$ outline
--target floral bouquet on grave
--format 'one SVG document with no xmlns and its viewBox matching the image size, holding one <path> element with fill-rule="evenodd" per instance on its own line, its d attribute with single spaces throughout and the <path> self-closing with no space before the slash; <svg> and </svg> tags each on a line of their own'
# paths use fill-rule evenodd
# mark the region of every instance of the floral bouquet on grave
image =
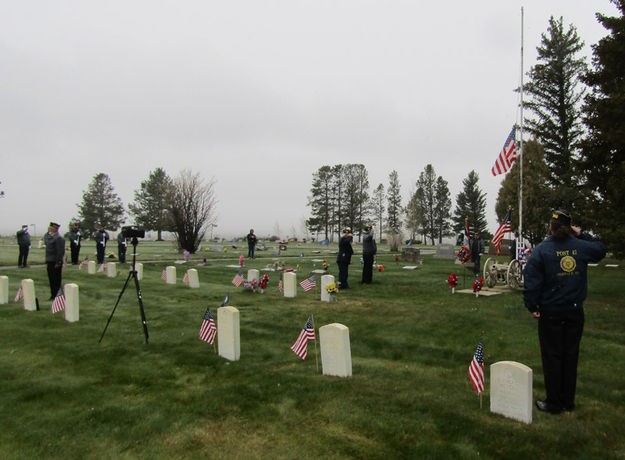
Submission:
<svg viewBox="0 0 625 460">
<path fill-rule="evenodd" d="M 325 270 L 327 271 L 329 267 L 329 265 L 327 261 L 327 260 L 324 259 L 322 264 L 324 269 Z"/>
<path fill-rule="evenodd" d="M 457 257 L 463 265 L 464 264 L 468 261 L 469 261 L 471 254 L 471 252 L 467 246 L 462 246 L 462 247 L 458 253 Z"/>
<path fill-rule="evenodd" d="M 325 288 L 327 293 L 331 295 L 334 295 L 338 293 L 338 288 L 335 282 L 334 282 L 327 284 L 326 288 Z"/>
<path fill-rule="evenodd" d="M 267 287 L 268 283 L 268 275 L 266 274 L 264 274 L 258 283 L 258 287 L 259 289 L 262 294 Z"/>
<path fill-rule="evenodd" d="M 379 267 L 377 267 L 380 272 L 384 271 L 384 267 L 381 263 L 380 265 L 377 266 Z"/>
<path fill-rule="evenodd" d="M 258 281 L 254 279 L 254 280 L 249 281 L 245 280 L 242 285 L 244 289 L 254 291 L 255 293 L 258 288 Z"/>
<path fill-rule="evenodd" d="M 482 277 L 478 277 L 473 283 L 473 291 L 476 295 L 476 297 L 478 296 L 483 286 L 483 279 Z"/>
<path fill-rule="evenodd" d="M 452 288 L 452 294 L 455 293 L 455 287 L 456 287 L 458 283 L 458 279 L 455 273 L 453 271 L 449 276 L 447 281 L 449 286 Z"/>
</svg>

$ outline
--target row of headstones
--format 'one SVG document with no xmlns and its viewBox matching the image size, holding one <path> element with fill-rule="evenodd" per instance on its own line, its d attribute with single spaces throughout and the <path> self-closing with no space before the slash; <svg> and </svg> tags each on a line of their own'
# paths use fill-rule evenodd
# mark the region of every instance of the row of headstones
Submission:
<svg viewBox="0 0 625 460">
<path fill-rule="evenodd" d="M 492 412 L 527 423 L 532 423 L 532 390 L 533 374 L 531 369 L 523 364 L 510 361 L 503 361 L 491 365 L 490 403 Z M 323 375 L 347 377 L 352 375 L 352 366 L 349 330 L 345 325 L 334 323 L 319 328 L 319 336 Z M 240 318 L 238 309 L 230 306 L 217 308 L 217 339 L 219 355 L 231 361 L 237 361 L 240 357 Z M 64 313 L 66 322 L 74 322 L 79 320 L 79 287 L 75 284 L 69 283 L 64 286 L 66 301 Z M 22 282 L 24 309 L 32 311 L 36 310 L 35 289 L 33 280 L 25 278 Z M 8 277 L 0 275 L 0 304 L 8 303 Z"/>
<path fill-rule="evenodd" d="M 295 272 L 283 272 L 283 293 L 284 297 L 290 297 L 288 298 L 296 297 L 297 291 L 297 276 Z M 326 289 L 328 285 L 335 282 L 335 279 L 333 275 L 321 275 L 321 300 L 324 301 L 329 302 L 333 300 L 332 294 L 328 293 Z M 259 280 L 260 272 L 256 269 L 249 269 L 247 275 L 247 281 Z"/>
<path fill-rule="evenodd" d="M 323 374 L 341 377 L 348 377 L 352 375 L 352 367 L 349 328 L 339 323 L 333 323 L 319 328 L 319 340 Z M 238 361 L 240 357 L 240 317 L 238 308 L 230 306 L 217 308 L 217 342 L 219 356 L 231 361 Z"/>
<path fill-rule="evenodd" d="M 199 288 L 199 277 L 196 269 L 188 269 L 187 273 L 189 281 L 189 287 L 194 288 Z M 166 269 L 166 284 L 176 284 L 176 266 L 168 266 Z M 116 262 L 106 262 L 106 273 L 108 278 L 115 278 L 118 274 Z M 143 263 L 136 263 L 135 268 L 138 280 L 143 280 Z M 87 274 L 95 274 L 97 273 L 95 261 L 88 261 L 87 266 Z M 128 270 L 132 270 L 132 266 L 130 266 Z"/>
<path fill-rule="evenodd" d="M 64 284 L 65 305 L 64 312 L 66 321 L 71 322 L 75 322 L 79 320 L 79 286 L 73 283 Z M 37 308 L 37 304 L 34 281 L 31 279 L 23 279 L 21 284 L 23 303 L 23 308 L 28 311 L 35 311 Z M 0 276 L 0 304 L 7 304 L 9 299 L 9 280 L 7 276 Z"/>
</svg>

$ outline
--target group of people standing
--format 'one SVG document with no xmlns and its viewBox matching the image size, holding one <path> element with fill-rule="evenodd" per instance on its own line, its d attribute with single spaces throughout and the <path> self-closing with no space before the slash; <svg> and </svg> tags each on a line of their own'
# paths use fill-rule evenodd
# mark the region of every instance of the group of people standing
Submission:
<svg viewBox="0 0 625 460">
<path fill-rule="evenodd" d="M 352 247 L 353 239 L 353 234 L 351 229 L 343 229 L 343 234 L 339 241 L 337 260 L 337 264 L 339 272 L 338 277 L 338 288 L 342 290 L 349 288 L 348 277 L 348 271 L 352 256 L 354 252 Z M 374 257 L 377 252 L 377 246 L 374 238 L 373 227 L 369 226 L 364 229 L 363 248 L 363 268 L 361 284 L 372 284 L 372 279 Z"/>
</svg>

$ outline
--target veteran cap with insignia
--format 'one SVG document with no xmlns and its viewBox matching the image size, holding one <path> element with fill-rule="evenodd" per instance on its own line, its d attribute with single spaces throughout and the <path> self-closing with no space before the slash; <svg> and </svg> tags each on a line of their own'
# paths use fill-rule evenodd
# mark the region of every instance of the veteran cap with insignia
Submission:
<svg viewBox="0 0 625 460">
<path fill-rule="evenodd" d="M 50 222 L 49 226 L 52 227 L 59 228 L 60 226 L 59 224 L 54 222 Z"/>
<path fill-rule="evenodd" d="M 559 209 L 552 212 L 552 220 L 559 223 L 563 225 L 570 225 L 571 223 L 571 216 L 569 212 L 565 210 L 561 209 Z"/>
</svg>

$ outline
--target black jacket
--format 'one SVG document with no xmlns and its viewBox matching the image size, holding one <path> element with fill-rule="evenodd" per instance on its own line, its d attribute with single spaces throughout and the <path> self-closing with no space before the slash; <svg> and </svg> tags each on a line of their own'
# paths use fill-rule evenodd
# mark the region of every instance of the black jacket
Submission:
<svg viewBox="0 0 625 460">
<path fill-rule="evenodd" d="M 351 261 L 351 257 L 353 253 L 353 249 L 351 244 L 353 240 L 352 236 L 347 237 L 343 236 L 339 241 L 339 252 L 337 256 L 337 263 L 342 263 L 349 264 Z"/>
</svg>

